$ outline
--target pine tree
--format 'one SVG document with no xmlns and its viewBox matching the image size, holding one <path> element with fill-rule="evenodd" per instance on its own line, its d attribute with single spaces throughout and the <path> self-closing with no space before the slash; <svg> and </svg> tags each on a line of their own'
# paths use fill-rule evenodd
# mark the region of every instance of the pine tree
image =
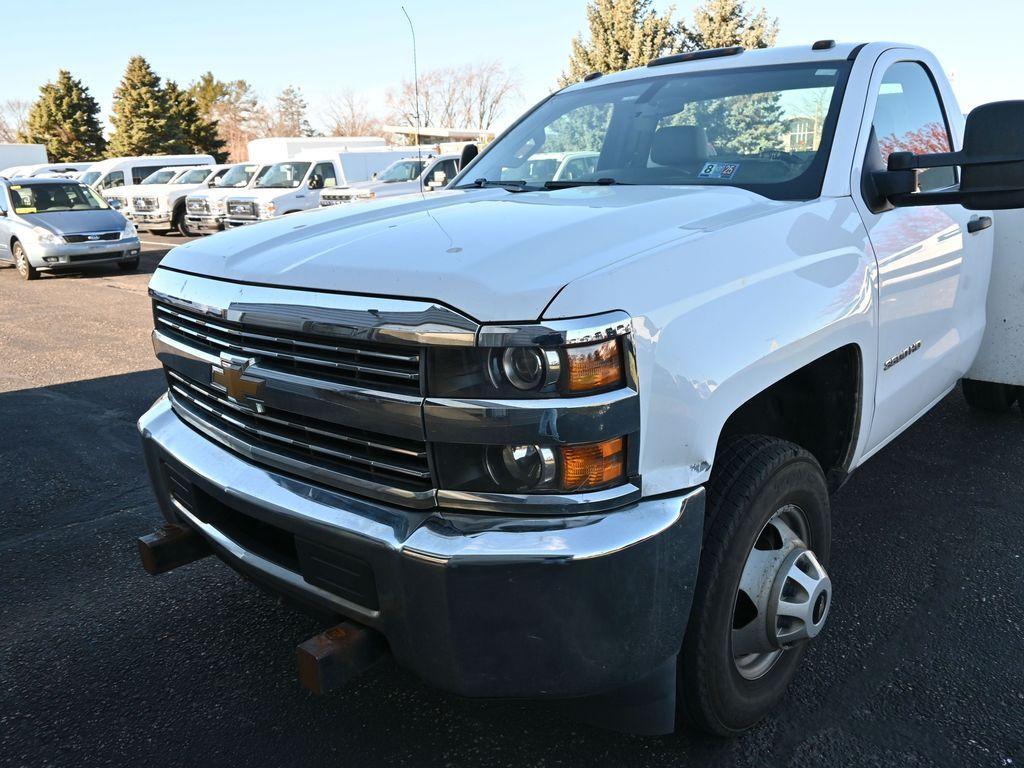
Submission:
<svg viewBox="0 0 1024 768">
<path fill-rule="evenodd" d="M 168 80 L 165 85 L 163 93 L 167 111 L 168 125 L 168 142 L 163 150 L 170 154 L 183 154 L 200 153 L 213 155 L 218 162 L 223 162 L 228 154 L 224 151 L 225 143 L 219 136 L 217 120 L 208 120 L 202 113 L 198 102 L 189 90 L 183 90 L 173 81 Z"/>
<path fill-rule="evenodd" d="M 69 71 L 61 69 L 58 73 L 56 81 L 47 83 L 40 87 L 40 97 L 30 108 L 24 131 L 18 137 L 19 141 L 45 145 L 47 153 L 52 162 L 68 162 L 97 159 L 103 154 L 106 144 L 98 116 L 101 108 L 81 81 L 72 77 Z"/>
<path fill-rule="evenodd" d="M 113 114 L 111 121 L 113 132 L 108 143 L 108 155 L 113 156 L 131 156 L 163 153 L 168 144 L 181 140 L 181 134 L 168 119 L 168 107 L 160 79 L 142 56 L 131 57 L 121 82 L 114 92 Z"/>
<path fill-rule="evenodd" d="M 273 132 L 280 136 L 312 136 L 316 134 L 306 117 L 308 107 L 300 88 L 289 85 L 278 95 L 275 111 L 275 119 L 276 125 Z"/>
<path fill-rule="evenodd" d="M 681 34 L 683 50 L 696 50 L 736 46 L 741 46 L 747 49 L 767 48 L 774 45 L 778 32 L 778 19 L 769 20 L 764 9 L 752 15 L 747 9 L 743 0 L 707 0 L 694 11 L 694 27 L 683 27 Z"/>
<path fill-rule="evenodd" d="M 607 73 L 644 65 L 651 59 L 677 49 L 682 28 L 671 20 L 671 12 L 659 16 L 652 7 L 652 0 L 592 0 L 587 9 L 589 40 L 578 34 L 572 41 L 572 51 L 567 71 L 559 78 L 559 85 L 564 86 L 578 81 L 595 70 Z"/>
</svg>

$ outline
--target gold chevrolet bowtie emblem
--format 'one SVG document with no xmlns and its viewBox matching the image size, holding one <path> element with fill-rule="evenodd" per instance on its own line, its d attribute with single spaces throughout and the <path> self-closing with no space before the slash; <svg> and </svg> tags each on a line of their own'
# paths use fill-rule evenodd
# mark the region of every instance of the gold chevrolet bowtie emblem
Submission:
<svg viewBox="0 0 1024 768">
<path fill-rule="evenodd" d="M 211 375 L 213 383 L 223 387 L 230 399 L 239 402 L 248 397 L 259 397 L 262 393 L 265 381 L 260 378 L 246 374 L 247 367 L 255 362 L 252 358 L 243 358 L 221 353 L 220 358 L 220 364 L 212 366 Z"/>
</svg>

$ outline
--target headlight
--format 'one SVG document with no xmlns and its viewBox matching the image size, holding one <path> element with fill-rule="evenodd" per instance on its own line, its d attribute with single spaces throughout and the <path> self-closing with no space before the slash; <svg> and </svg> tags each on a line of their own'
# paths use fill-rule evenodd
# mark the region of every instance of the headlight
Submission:
<svg viewBox="0 0 1024 768">
<path fill-rule="evenodd" d="M 124 229 L 121 236 L 122 239 L 126 239 L 133 238 L 137 237 L 137 228 L 131 221 L 127 221 Z"/>
<path fill-rule="evenodd" d="M 441 487 L 447 490 L 471 491 L 490 493 L 579 493 L 599 490 L 622 484 L 627 479 L 627 436 L 619 436 L 597 443 L 562 445 L 525 444 L 488 446 L 434 443 L 435 459 Z"/>
<path fill-rule="evenodd" d="M 624 386 L 626 378 L 626 358 L 620 337 L 601 342 L 556 348 L 536 346 L 511 346 L 497 349 L 435 348 L 428 351 L 428 390 L 431 396 L 516 399 L 537 397 L 577 396 L 597 393 Z"/>
<path fill-rule="evenodd" d="M 123 205 L 123 200 L 115 197 L 106 198 L 106 201 L 109 206 L 115 210 L 119 210 Z"/>
<path fill-rule="evenodd" d="M 47 245 L 57 245 L 65 242 L 62 236 L 58 235 L 43 227 L 38 226 L 34 226 L 31 231 L 35 238 L 40 244 Z"/>
<path fill-rule="evenodd" d="M 376 196 L 374 191 L 361 191 L 356 195 L 357 199 L 366 200 L 374 199 Z"/>
</svg>

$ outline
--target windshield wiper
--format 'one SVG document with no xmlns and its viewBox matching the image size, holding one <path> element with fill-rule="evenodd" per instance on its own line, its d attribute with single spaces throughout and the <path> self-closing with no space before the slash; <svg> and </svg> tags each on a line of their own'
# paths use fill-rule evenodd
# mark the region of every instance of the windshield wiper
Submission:
<svg viewBox="0 0 1024 768">
<path fill-rule="evenodd" d="M 625 182 L 619 182 L 612 178 L 602 178 L 595 180 L 568 180 L 548 181 L 543 184 L 545 189 L 550 190 L 569 188 L 579 186 L 599 186 L 622 185 L 629 184 Z"/>
<path fill-rule="evenodd" d="M 512 192 L 518 192 L 529 191 L 526 180 L 489 180 L 485 178 L 478 178 L 472 182 L 472 185 L 478 188 L 493 187 L 500 187 Z"/>
</svg>

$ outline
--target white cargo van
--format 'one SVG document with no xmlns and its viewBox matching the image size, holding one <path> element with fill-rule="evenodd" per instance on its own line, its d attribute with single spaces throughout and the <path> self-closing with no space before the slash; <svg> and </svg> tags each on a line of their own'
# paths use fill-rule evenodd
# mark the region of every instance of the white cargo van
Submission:
<svg viewBox="0 0 1024 768">
<path fill-rule="evenodd" d="M 171 166 L 185 166 L 214 165 L 214 158 L 207 154 L 192 154 L 190 155 L 156 155 L 112 158 L 95 163 L 82 177 L 81 181 L 99 191 L 110 188 L 139 184 L 152 173 Z"/>
</svg>

